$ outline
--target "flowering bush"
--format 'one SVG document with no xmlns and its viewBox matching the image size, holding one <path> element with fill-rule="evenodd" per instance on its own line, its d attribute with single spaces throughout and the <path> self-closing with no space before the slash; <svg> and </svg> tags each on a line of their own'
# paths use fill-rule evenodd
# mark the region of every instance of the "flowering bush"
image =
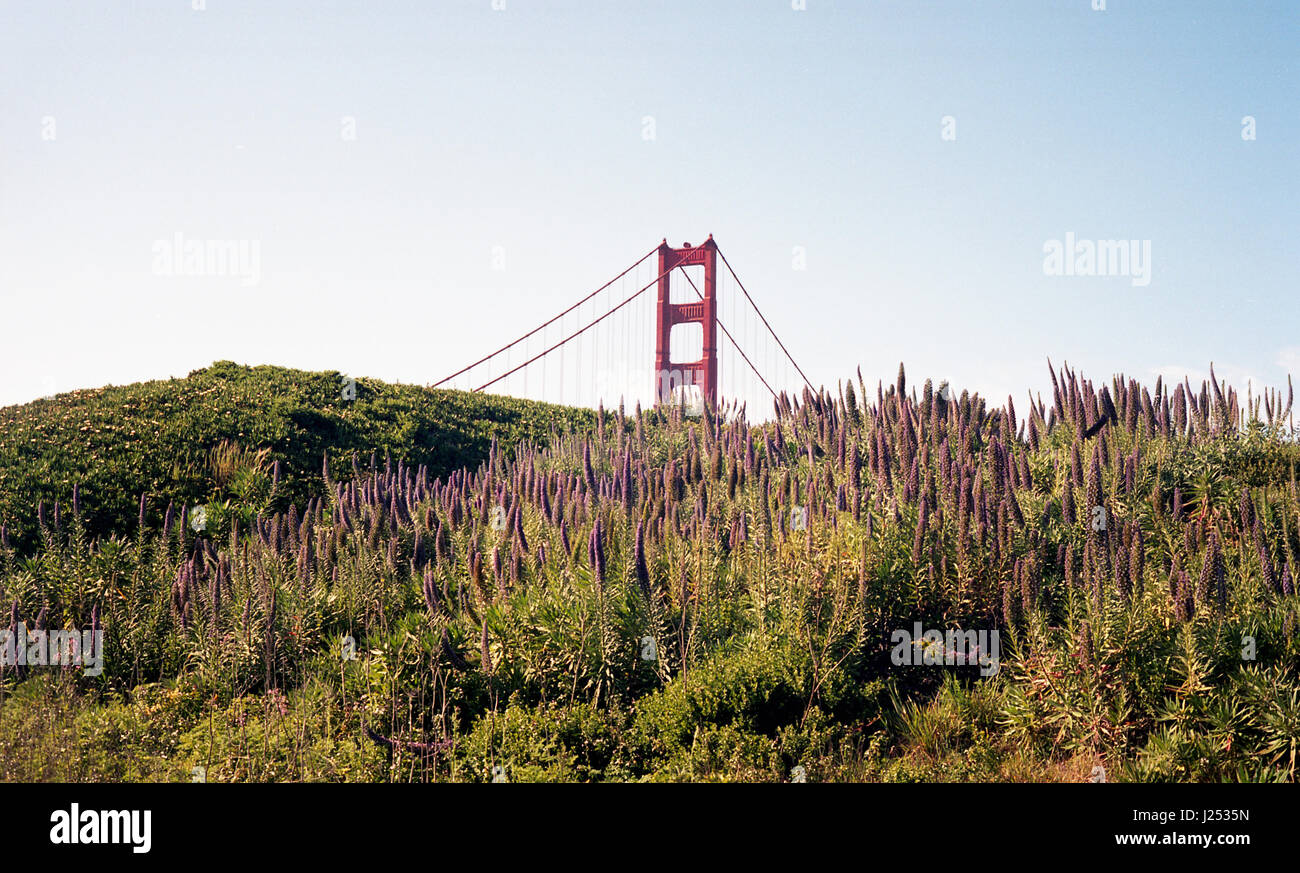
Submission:
<svg viewBox="0 0 1300 873">
<path fill-rule="evenodd" d="M 1300 649 L 1295 633 L 1300 511 L 1289 395 L 1265 394 L 1262 413 L 1220 384 L 1143 387 L 1119 376 L 1100 389 L 1071 371 L 1052 372 L 1053 402 L 990 409 L 981 397 L 893 383 L 779 397 L 765 424 L 708 411 L 696 420 L 670 409 L 583 413 L 500 399 L 358 382 L 355 408 L 328 399 L 328 380 L 259 395 L 258 377 L 283 387 L 282 373 L 218 365 L 170 388 L 146 386 L 158 435 L 190 431 L 194 448 L 151 459 L 108 438 L 66 465 L 97 485 L 7 516 L 24 534 L 0 545 L 0 595 L 13 626 L 64 627 L 99 622 L 106 632 L 105 674 L 97 680 L 12 667 L 3 673 L 0 737 L 9 738 L 35 711 L 89 711 L 155 683 L 186 690 L 193 705 L 171 709 L 178 735 L 165 742 L 143 731 L 101 736 L 75 749 L 93 778 L 133 778 L 103 764 L 103 744 L 120 743 L 147 757 L 164 748 L 213 779 L 790 779 L 974 778 L 1082 778 L 1100 761 L 1114 779 L 1296 779 Z M 891 631 L 914 626 L 999 630 L 1001 669 L 894 665 Z M 3 506 L 61 489 L 63 479 L 10 453 L 39 409 L 5 410 Z M 142 429 L 127 388 L 92 401 L 101 430 Z M 0 755 L 0 778 L 48 777 L 30 740 Z M 173 467 L 120 511 L 133 464 Z M 243 392 L 241 401 L 215 415 L 198 397 L 216 384 Z M 203 530 L 183 523 L 196 502 L 212 508 Z M 33 478 L 15 489 L 13 469 Z"/>
</svg>

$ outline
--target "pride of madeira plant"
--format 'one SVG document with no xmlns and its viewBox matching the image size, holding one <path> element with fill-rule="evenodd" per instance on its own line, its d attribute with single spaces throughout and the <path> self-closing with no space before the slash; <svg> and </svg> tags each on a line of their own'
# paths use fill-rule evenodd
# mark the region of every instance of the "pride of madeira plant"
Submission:
<svg viewBox="0 0 1300 873">
<path fill-rule="evenodd" d="M 770 421 L 754 424 L 733 408 L 690 419 L 670 408 L 559 418 L 515 441 L 486 443 L 482 461 L 430 471 L 431 444 L 384 435 L 367 461 L 324 443 L 314 485 L 282 442 L 226 435 L 194 448 L 207 481 L 205 524 L 190 525 L 190 505 L 141 498 L 131 521 L 85 523 L 92 490 L 3 520 L 35 519 L 25 547 L 0 530 L 0 591 L 9 629 L 104 628 L 104 674 L 6 665 L 0 681 L 0 779 L 186 779 L 199 766 L 210 780 L 784 780 L 796 766 L 811 780 L 1083 780 L 1099 762 L 1114 780 L 1295 780 L 1300 728 L 1300 645 L 1296 638 L 1300 505 L 1290 391 L 1246 400 L 1219 383 L 1144 386 L 1119 376 L 1099 388 L 1068 369 L 1052 372 L 1053 398 L 992 409 L 977 395 L 909 389 L 901 365 L 896 382 L 777 397 Z M 930 628 L 994 628 L 1002 635 L 1000 670 L 893 665 L 890 632 L 918 623 Z M 420 415 L 388 417 L 409 436 L 422 428 Z M 344 423 L 347 409 L 316 418 L 302 409 L 293 420 Z"/>
</svg>

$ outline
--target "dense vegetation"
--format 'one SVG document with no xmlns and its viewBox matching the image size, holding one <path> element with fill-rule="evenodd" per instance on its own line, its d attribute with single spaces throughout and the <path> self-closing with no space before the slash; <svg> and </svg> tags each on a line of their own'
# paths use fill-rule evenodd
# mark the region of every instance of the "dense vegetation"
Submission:
<svg viewBox="0 0 1300 873">
<path fill-rule="evenodd" d="M 1084 780 L 1104 766 L 1109 780 L 1295 780 L 1300 728 L 1300 642 L 1296 638 L 1300 503 L 1290 395 L 1242 399 L 1216 382 L 1147 388 L 1120 376 L 1100 388 L 1065 369 L 1050 401 L 990 409 L 980 397 L 897 384 L 782 397 L 774 421 L 757 427 L 724 415 L 685 420 L 676 409 L 596 416 L 550 433 L 562 414 L 526 404 L 367 385 L 402 411 L 363 416 L 329 402 L 335 376 L 320 376 L 310 419 L 276 405 L 294 375 L 220 365 L 170 389 L 191 398 L 171 416 L 156 407 L 147 420 L 93 393 L 94 430 L 148 427 L 160 458 L 122 449 L 112 437 L 76 444 L 74 420 L 53 437 L 68 457 L 3 462 L 4 518 L 23 519 L 18 502 L 69 487 L 60 513 L 36 512 L 37 551 L 0 547 L 0 602 L 12 605 L 9 626 L 104 628 L 105 673 L 9 667 L 0 685 L 0 778 L 267 780 L 959 779 Z M 895 665 L 892 632 L 922 626 L 1000 631 L 999 668 Z M 499 409 L 499 442 L 477 459 L 488 429 L 453 434 L 463 409 Z M 29 438 L 40 406 L 4 412 L 2 459 Z M 241 384 L 248 407 L 190 387 Z M 145 512 L 124 514 L 122 491 L 145 483 Z M 205 500 L 204 517 L 194 526 L 187 500 Z M 68 476 L 89 483 L 73 499 Z"/>
</svg>

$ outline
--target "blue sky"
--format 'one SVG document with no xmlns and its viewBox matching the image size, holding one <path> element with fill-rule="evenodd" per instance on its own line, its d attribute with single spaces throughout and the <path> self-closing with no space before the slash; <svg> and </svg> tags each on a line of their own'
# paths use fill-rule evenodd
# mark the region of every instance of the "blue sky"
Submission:
<svg viewBox="0 0 1300 873">
<path fill-rule="evenodd" d="M 1300 3 L 1148 2 L 1049 0 L 1014 2 L 788 2 L 553 2 L 530 0 L 404 3 L 259 2 L 175 1 L 4 3 L 0 56 L 0 405 L 61 391 L 184 374 L 217 360 L 276 364 L 427 385 L 559 312 L 667 237 L 675 245 L 713 235 L 813 382 L 831 384 L 860 367 L 869 382 L 892 379 L 901 359 L 916 383 L 929 376 L 993 396 L 1046 390 L 1048 355 L 1097 379 L 1216 372 L 1239 385 L 1282 385 L 1300 370 L 1300 245 Z M 1043 245 L 1072 233 L 1076 239 L 1151 241 L 1149 285 L 1124 276 L 1046 276 Z M 257 277 L 165 275 L 157 260 L 176 239 L 256 242 Z M 1243 117 L 1254 117 L 1255 140 L 1243 139 Z M 955 138 L 943 138 L 943 117 L 955 120 Z"/>
</svg>

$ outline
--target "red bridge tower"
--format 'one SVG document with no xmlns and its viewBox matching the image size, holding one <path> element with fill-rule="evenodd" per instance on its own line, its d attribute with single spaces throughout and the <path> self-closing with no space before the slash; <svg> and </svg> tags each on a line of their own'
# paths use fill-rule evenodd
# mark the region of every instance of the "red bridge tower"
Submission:
<svg viewBox="0 0 1300 873">
<path fill-rule="evenodd" d="M 656 337 L 655 370 L 657 397 L 660 402 L 672 400 L 672 389 L 681 386 L 698 386 L 707 405 L 716 409 L 718 373 L 716 327 L 717 323 L 716 273 L 717 247 L 711 234 L 706 242 L 696 247 L 686 243 L 680 248 L 669 247 L 665 239 L 658 250 L 657 324 Z M 673 326 L 682 323 L 700 323 L 703 330 L 703 349 L 701 360 L 689 362 L 672 361 L 670 336 Z M 677 267 L 704 266 L 704 285 L 703 300 L 685 303 L 672 303 L 670 297 L 670 273 Z"/>
</svg>

